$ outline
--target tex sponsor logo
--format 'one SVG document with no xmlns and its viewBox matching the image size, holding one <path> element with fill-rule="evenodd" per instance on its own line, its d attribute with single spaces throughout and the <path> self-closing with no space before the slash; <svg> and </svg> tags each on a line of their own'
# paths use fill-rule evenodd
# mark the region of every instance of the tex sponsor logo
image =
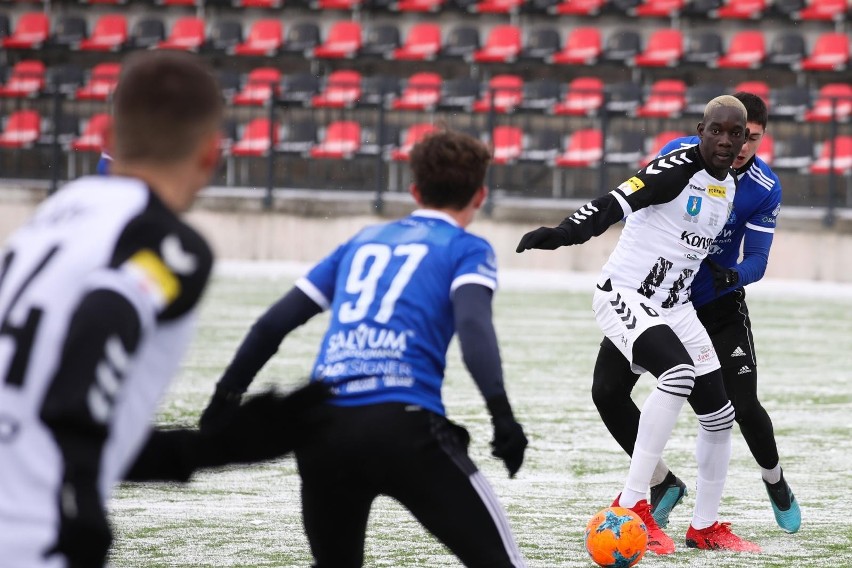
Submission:
<svg viewBox="0 0 852 568">
<path fill-rule="evenodd" d="M 722 186 L 714 185 L 707 185 L 707 192 L 708 196 L 712 197 L 721 198 L 726 198 L 726 187 Z"/>
<path fill-rule="evenodd" d="M 708 361 L 712 359 L 715 355 L 715 351 L 713 347 L 705 345 L 701 347 L 698 354 L 695 358 L 695 363 L 700 363 Z"/>
<path fill-rule="evenodd" d="M 643 188 L 645 185 L 643 181 L 636 176 L 630 178 L 618 186 L 624 193 L 628 195 L 633 193 Z"/>
</svg>

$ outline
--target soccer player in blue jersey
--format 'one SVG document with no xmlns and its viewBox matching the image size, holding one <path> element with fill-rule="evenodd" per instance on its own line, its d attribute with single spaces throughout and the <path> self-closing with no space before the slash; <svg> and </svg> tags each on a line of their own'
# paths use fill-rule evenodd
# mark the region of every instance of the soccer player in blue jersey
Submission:
<svg viewBox="0 0 852 568">
<path fill-rule="evenodd" d="M 319 263 L 254 324 L 217 386 L 215 393 L 201 420 L 201 430 L 227 428 L 228 416 L 260 368 L 271 358 L 286 335 L 312 317 L 329 308 L 332 316 L 314 367 L 313 380 L 330 384 L 334 396 L 305 422 L 305 440 L 295 451 L 301 478 L 304 525 L 317 568 L 361 567 L 367 522 L 373 500 L 383 494 L 398 500 L 467 566 L 512 567 L 525 565 L 493 489 L 467 455 L 469 437 L 465 429 L 447 420 L 441 394 L 448 343 L 457 333 L 465 363 L 487 404 L 494 430 L 492 454 L 503 460 L 511 478 L 522 465 L 527 440 L 512 411 L 504 386 L 498 342 L 492 322 L 492 297 L 497 285 L 495 255 L 489 243 L 465 230 L 485 200 L 484 177 L 490 157 L 487 148 L 471 136 L 443 130 L 422 140 L 411 152 L 412 194 L 420 208 L 404 219 L 365 228 Z"/>
<path fill-rule="evenodd" d="M 112 158 L 107 152 L 103 151 L 96 166 L 96 174 L 102 176 L 109 175 L 110 166 L 112 162 Z"/>
<path fill-rule="evenodd" d="M 737 172 L 738 184 L 732 212 L 692 284 L 691 300 L 702 323 L 708 331 L 721 362 L 725 388 L 736 412 L 736 421 L 761 471 L 778 525 L 787 532 L 797 532 L 801 522 L 800 507 L 782 473 L 771 419 L 757 397 L 756 359 L 749 315 L 745 300 L 744 286 L 761 279 L 765 271 L 781 202 L 781 185 L 778 178 L 765 162 L 756 155 L 768 122 L 767 107 L 761 98 L 751 93 L 739 92 L 734 94 L 747 108 L 749 138 L 732 165 Z M 592 392 L 594 401 L 608 429 L 628 454 L 632 454 L 639 422 L 639 410 L 629 395 L 638 378 L 625 363 L 609 340 L 604 339 L 595 368 Z M 686 485 L 660 460 L 651 481 L 651 502 L 655 518 L 660 526 L 667 526 L 670 511 L 686 495 Z M 697 144 L 698 136 L 672 140 L 660 151 L 662 155 Z"/>
</svg>

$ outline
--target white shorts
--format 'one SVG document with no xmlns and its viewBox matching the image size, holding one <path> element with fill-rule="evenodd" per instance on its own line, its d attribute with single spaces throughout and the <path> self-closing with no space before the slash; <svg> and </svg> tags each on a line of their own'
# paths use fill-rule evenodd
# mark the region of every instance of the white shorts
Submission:
<svg viewBox="0 0 852 568">
<path fill-rule="evenodd" d="M 596 287 L 593 299 L 593 308 L 598 325 L 604 333 L 630 362 L 634 372 L 641 373 L 646 371 L 634 363 L 633 352 L 634 343 L 643 332 L 656 325 L 668 325 L 678 337 L 693 360 L 697 377 L 720 369 L 720 363 L 708 333 L 699 320 L 691 303 L 679 304 L 671 308 L 663 308 L 634 290 L 616 289 L 608 292 Z"/>
</svg>

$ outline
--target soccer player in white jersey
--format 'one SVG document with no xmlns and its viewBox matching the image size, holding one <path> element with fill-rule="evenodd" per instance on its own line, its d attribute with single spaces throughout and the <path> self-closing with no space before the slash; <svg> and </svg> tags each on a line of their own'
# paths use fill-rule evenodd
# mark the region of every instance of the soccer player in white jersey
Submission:
<svg viewBox="0 0 852 568">
<path fill-rule="evenodd" d="M 278 448 L 245 449 L 245 441 L 201 435 L 196 431 L 150 432 L 150 422 L 161 396 L 175 372 L 191 337 L 195 308 L 208 279 L 213 256 L 204 239 L 179 218 L 216 170 L 222 102 L 216 81 L 196 56 L 175 52 L 145 52 L 127 59 L 114 96 L 113 168 L 111 177 L 85 177 L 67 185 L 40 206 L 32 218 L 9 238 L 0 254 L 0 565 L 17 568 L 97 568 L 104 565 L 112 536 L 104 507 L 116 483 L 122 480 L 187 479 L 195 468 L 251 460 L 253 449 L 280 455 Z M 286 406 L 284 397 L 268 398 L 237 413 L 237 431 Z"/>
<path fill-rule="evenodd" d="M 500 355 L 491 316 L 492 295 L 497 285 L 495 258 L 489 242 L 465 230 L 485 200 L 484 177 L 490 157 L 487 148 L 471 136 L 443 130 L 424 139 L 411 150 L 412 194 L 421 208 L 401 220 L 365 228 L 313 268 L 254 324 L 223 376 L 201 421 L 202 430 L 229 429 L 228 415 L 261 367 L 272 357 L 285 336 L 313 316 L 329 308 L 332 316 L 313 371 L 314 380 L 332 386 L 333 397 L 310 414 L 305 426 L 309 438 L 296 452 L 302 487 L 304 525 L 317 568 L 352 568 L 363 566 L 365 533 L 372 503 L 379 494 L 395 498 L 468 567 L 516 567 L 525 565 L 502 508 L 486 479 L 467 454 L 469 437 L 465 429 L 447 420 L 441 394 L 447 347 L 457 332 L 465 363 L 486 401 L 494 429 L 491 453 L 503 460 L 511 477 L 521 468 L 527 440 L 511 409 L 504 387 Z"/>
<path fill-rule="evenodd" d="M 736 180 L 730 168 L 747 138 L 746 110 L 738 99 L 727 95 L 711 99 L 697 128 L 700 144 L 656 159 L 610 193 L 585 205 L 554 228 L 542 227 L 523 236 L 516 250 L 551 249 L 583 243 L 625 217 L 626 222 L 616 247 L 602 271 L 593 302 L 596 320 L 607 338 L 636 371 L 646 370 L 657 378 L 657 386 L 644 402 L 626 484 L 613 504 L 631 509 L 641 517 L 649 531 L 648 549 L 660 555 L 675 552 L 674 542 L 654 521 L 647 498 L 649 482 L 685 401 L 689 401 L 699 422 L 696 446 L 698 477 L 696 504 L 686 539 L 687 546 L 758 552 L 759 547 L 732 534 L 728 523 L 718 523 L 718 511 L 729 464 L 734 411 L 724 389 L 719 361 L 707 332 L 698 319 L 689 298 L 689 287 L 713 241 L 729 217 L 736 190 Z"/>
<path fill-rule="evenodd" d="M 757 397 L 757 364 L 744 286 L 761 279 L 766 268 L 781 203 L 781 182 L 769 166 L 756 155 L 767 126 L 768 112 L 763 99 L 750 92 L 733 93 L 747 108 L 749 137 L 733 164 L 739 180 L 733 210 L 691 285 L 691 299 L 699 319 L 708 331 L 720 359 L 726 391 L 736 412 L 736 420 L 752 454 L 760 467 L 762 476 L 777 523 L 785 531 L 795 533 L 801 525 L 801 509 L 782 471 L 772 421 Z M 639 410 L 629 395 L 638 378 L 627 362 L 612 355 L 617 348 L 605 337 L 595 365 L 592 397 L 608 429 L 628 454 L 632 453 L 639 421 Z M 686 492 L 686 486 L 661 459 L 651 480 L 651 504 L 654 517 L 661 527 L 667 527 L 669 514 Z M 693 136 L 672 140 L 661 149 L 660 156 L 697 144 L 700 139 Z"/>
</svg>

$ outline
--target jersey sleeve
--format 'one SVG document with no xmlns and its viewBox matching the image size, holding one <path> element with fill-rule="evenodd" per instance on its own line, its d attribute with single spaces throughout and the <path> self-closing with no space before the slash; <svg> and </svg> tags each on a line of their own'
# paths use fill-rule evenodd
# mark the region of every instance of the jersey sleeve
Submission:
<svg viewBox="0 0 852 568">
<path fill-rule="evenodd" d="M 307 275 L 297 280 L 295 285 L 299 289 L 319 306 L 323 311 L 329 309 L 333 300 L 340 263 L 348 248 L 348 243 L 342 245 L 312 268 Z"/>
<path fill-rule="evenodd" d="M 478 284 L 495 291 L 498 285 L 497 278 L 497 267 L 496 256 L 490 244 L 485 240 L 465 232 L 462 237 L 455 243 L 453 249 L 457 255 L 450 290 L 451 295 L 461 286 L 467 284 Z"/>
<path fill-rule="evenodd" d="M 690 146 L 697 145 L 699 141 L 698 136 L 690 136 L 686 137 L 682 137 L 674 139 L 665 144 L 660 150 L 656 156 L 659 157 L 666 155 L 679 150 L 682 150 Z"/>
<path fill-rule="evenodd" d="M 773 182 L 762 203 L 749 218 L 746 223 L 743 245 L 743 258 L 735 267 L 739 275 L 739 285 L 744 286 L 757 281 L 761 279 L 765 273 L 778 216 L 780 214 L 782 193 L 780 181 L 771 170 L 767 176 L 766 171 L 754 172 L 750 170 L 746 175 L 757 176 L 758 187 L 765 187 L 769 182 Z"/>
</svg>

